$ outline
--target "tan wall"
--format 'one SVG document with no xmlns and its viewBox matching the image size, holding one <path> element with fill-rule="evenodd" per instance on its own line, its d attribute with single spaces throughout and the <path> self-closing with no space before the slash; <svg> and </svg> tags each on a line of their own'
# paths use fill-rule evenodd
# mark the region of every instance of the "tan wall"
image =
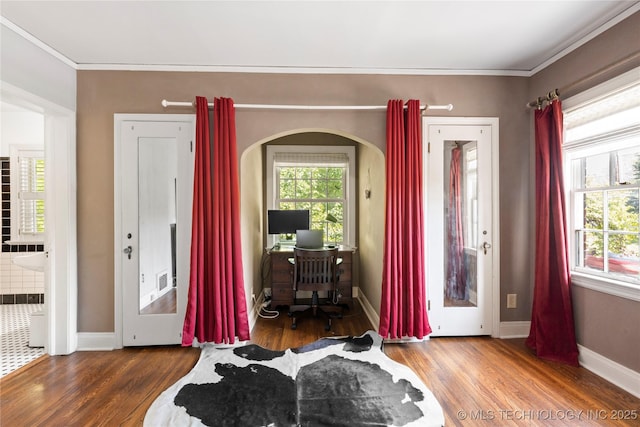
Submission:
<svg viewBox="0 0 640 427">
<path fill-rule="evenodd" d="M 577 339 L 578 343 L 608 358 L 634 370 L 640 372 L 640 327 L 640 302 L 614 297 L 591 290 L 574 286 L 573 293 Z M 570 86 L 632 54 L 640 52 L 640 13 L 636 13 L 624 21 L 532 77 L 530 83 L 529 97 L 531 101 L 554 89 Z M 580 83 L 565 96 L 572 96 L 640 65 L 640 57 L 638 59 L 595 78 Z M 533 130 L 531 130 L 531 147 L 534 148 Z M 533 168 L 530 182 L 534 182 Z M 533 201 L 533 186 L 530 192 Z M 561 99 L 565 97 L 561 91 Z"/>
<path fill-rule="evenodd" d="M 113 172 L 113 113 L 183 113 L 190 110 L 175 108 L 163 109 L 160 104 L 162 99 L 178 101 L 193 100 L 196 95 L 232 97 L 236 103 L 340 105 L 385 105 L 389 98 L 418 98 L 424 103 L 438 104 L 453 103 L 456 108 L 448 116 L 483 116 L 500 118 L 501 228 L 502 243 L 501 300 L 506 292 L 519 294 L 519 309 L 501 313 L 502 320 L 527 320 L 530 315 L 530 303 L 525 296 L 530 294 L 530 251 L 522 245 L 531 222 L 529 200 L 523 188 L 529 188 L 528 112 L 524 107 L 527 97 L 527 79 L 514 77 L 445 76 L 317 75 L 96 71 L 78 71 L 77 125 L 78 197 L 78 296 L 79 300 L 78 327 L 80 332 L 113 332 L 114 255 Z M 352 135 L 370 143 L 384 152 L 385 136 L 385 112 L 265 111 L 238 110 L 236 118 L 239 156 L 256 142 L 298 129 L 326 129 Z M 373 178 L 378 181 L 384 169 L 371 169 Z M 243 213 L 243 219 L 255 222 L 257 217 L 248 217 Z M 371 224 L 376 230 L 384 224 Z M 243 236 L 243 242 L 252 241 Z"/>
<path fill-rule="evenodd" d="M 262 289 L 262 265 L 263 245 L 262 241 L 263 231 L 263 197 L 255 197 L 254 189 L 261 187 L 263 183 L 262 178 L 262 154 L 259 144 L 244 151 L 240 158 L 240 185 L 241 201 L 240 206 L 242 229 L 241 228 L 244 280 L 249 310 L 253 307 L 252 294 L 258 297 Z M 254 171 L 254 173 L 243 173 L 243 171 Z"/>
<path fill-rule="evenodd" d="M 381 299 L 382 271 L 383 260 L 384 226 L 385 210 L 385 192 L 386 186 L 385 171 L 385 159 L 382 152 L 372 147 L 364 146 L 359 149 L 359 191 L 358 195 L 359 207 L 358 223 L 359 227 L 359 263 L 360 267 L 359 286 L 361 292 L 375 310 L 379 311 Z M 366 188 L 370 190 L 370 197 L 366 199 L 365 192 Z"/>
<path fill-rule="evenodd" d="M 637 329 L 640 324 L 640 306 L 639 302 L 602 293 L 580 287 L 574 286 L 572 293 L 574 306 L 574 316 L 576 324 L 576 335 L 578 343 L 591 350 L 635 371 L 640 373 L 640 334 Z"/>
</svg>

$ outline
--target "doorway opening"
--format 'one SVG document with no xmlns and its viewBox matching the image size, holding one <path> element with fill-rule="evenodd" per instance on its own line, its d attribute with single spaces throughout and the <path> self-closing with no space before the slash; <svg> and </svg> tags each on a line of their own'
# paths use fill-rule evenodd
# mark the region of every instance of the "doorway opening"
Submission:
<svg viewBox="0 0 640 427">
<path fill-rule="evenodd" d="M 77 260 L 76 221 L 76 204 L 75 113 L 67 109 L 2 81 L 1 91 L 2 101 L 43 117 L 44 161 L 47 165 L 44 172 L 44 185 L 46 189 L 44 196 L 44 235 L 41 243 L 35 245 L 34 251 L 41 250 L 44 265 L 38 267 L 43 270 L 44 328 L 44 351 L 50 355 L 69 354 L 77 350 Z M 25 249 L 31 249 L 26 244 Z"/>
<path fill-rule="evenodd" d="M 355 175 L 355 187 L 347 196 L 356 201 L 354 211 L 355 219 L 353 223 L 354 235 L 350 244 L 358 247 L 353 257 L 352 296 L 360 301 L 373 327 L 379 323 L 378 309 L 381 295 L 380 282 L 382 275 L 382 264 L 384 231 L 385 175 L 379 171 L 384 171 L 385 163 L 383 151 L 379 147 L 364 139 L 335 129 L 317 128 L 299 128 L 271 135 L 260 140 L 243 150 L 240 156 L 240 178 L 242 237 L 245 282 L 250 326 L 254 325 L 264 297 L 264 290 L 270 291 L 269 264 L 266 249 L 271 243 L 268 237 L 266 216 L 268 203 L 265 184 L 267 180 L 267 144 L 282 144 L 294 146 L 309 145 L 331 145 L 330 141 L 338 141 L 356 148 Z M 256 297 L 252 304 L 252 296 Z"/>
</svg>

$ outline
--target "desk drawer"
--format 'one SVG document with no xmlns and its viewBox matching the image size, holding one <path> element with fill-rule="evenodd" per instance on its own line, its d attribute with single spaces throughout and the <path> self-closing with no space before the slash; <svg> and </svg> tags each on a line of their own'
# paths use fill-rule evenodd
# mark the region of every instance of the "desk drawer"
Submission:
<svg viewBox="0 0 640 427">
<path fill-rule="evenodd" d="M 272 282 L 277 283 L 285 283 L 290 284 L 292 280 L 292 269 L 286 268 L 288 269 L 276 269 L 272 271 Z"/>
<path fill-rule="evenodd" d="M 271 304 L 273 308 L 274 307 L 280 305 L 290 305 L 293 300 L 293 290 L 290 288 L 272 287 L 272 300 Z"/>
<path fill-rule="evenodd" d="M 288 258 L 292 258 L 294 253 L 290 252 L 273 252 L 269 255 L 271 256 L 271 261 L 273 265 L 283 265 L 284 263 L 288 263 Z"/>
<path fill-rule="evenodd" d="M 349 282 L 349 284 L 352 280 L 352 268 L 351 264 L 346 264 L 342 263 L 342 264 L 338 266 L 339 274 L 339 282 Z"/>
</svg>

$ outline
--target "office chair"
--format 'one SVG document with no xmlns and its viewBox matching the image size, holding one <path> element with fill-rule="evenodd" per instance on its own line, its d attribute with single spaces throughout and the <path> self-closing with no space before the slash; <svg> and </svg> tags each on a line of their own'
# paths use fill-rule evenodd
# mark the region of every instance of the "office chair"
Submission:
<svg viewBox="0 0 640 427">
<path fill-rule="evenodd" d="M 342 318 L 342 307 L 331 303 L 334 295 L 337 291 L 338 275 L 337 263 L 338 259 L 338 249 L 313 250 L 294 248 L 294 261 L 292 282 L 294 297 L 294 304 L 289 307 L 289 315 L 292 319 L 291 329 L 297 329 L 296 313 L 311 310 L 315 317 L 319 312 L 327 317 L 326 331 L 330 330 L 332 317 Z M 312 297 L 310 303 L 300 304 L 297 296 L 298 291 L 312 291 Z M 321 304 L 318 291 L 328 291 L 328 304 Z"/>
</svg>

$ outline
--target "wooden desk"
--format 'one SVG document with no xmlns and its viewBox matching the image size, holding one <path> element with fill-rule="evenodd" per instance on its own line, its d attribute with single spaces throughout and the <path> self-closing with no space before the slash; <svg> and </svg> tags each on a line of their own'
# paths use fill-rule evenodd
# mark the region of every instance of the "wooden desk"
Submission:
<svg viewBox="0 0 640 427">
<path fill-rule="evenodd" d="M 278 306 L 288 306 L 293 304 L 294 298 L 292 284 L 293 265 L 288 261 L 293 255 L 293 249 L 284 247 L 280 249 L 271 249 L 267 251 L 270 255 L 271 275 L 271 307 L 275 309 Z M 354 248 L 347 248 L 339 247 L 338 257 L 342 258 L 342 262 L 339 266 L 339 275 L 338 292 L 339 298 L 338 303 L 352 305 L 352 263 Z"/>
</svg>

